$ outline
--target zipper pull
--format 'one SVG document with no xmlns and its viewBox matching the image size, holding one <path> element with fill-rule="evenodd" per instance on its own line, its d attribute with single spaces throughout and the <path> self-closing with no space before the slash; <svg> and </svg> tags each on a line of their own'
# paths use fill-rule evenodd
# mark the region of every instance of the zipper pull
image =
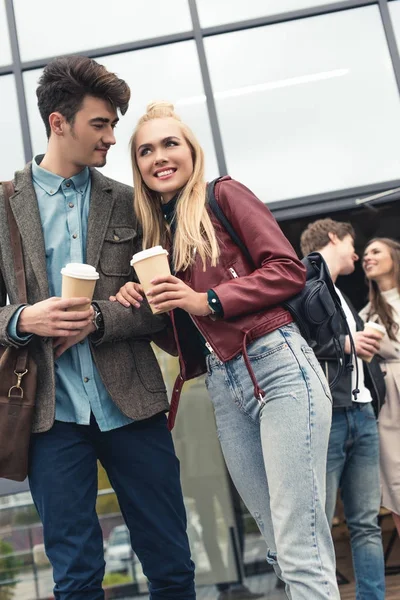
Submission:
<svg viewBox="0 0 400 600">
<path fill-rule="evenodd" d="M 210 353 L 214 353 L 214 351 L 210 344 L 208 344 L 210 343 L 206 341 L 205 344 L 206 348 L 208 349 Z"/>
<path fill-rule="evenodd" d="M 238 274 L 237 273 L 233 267 L 231 267 L 228 269 L 233 278 L 238 278 Z"/>
</svg>

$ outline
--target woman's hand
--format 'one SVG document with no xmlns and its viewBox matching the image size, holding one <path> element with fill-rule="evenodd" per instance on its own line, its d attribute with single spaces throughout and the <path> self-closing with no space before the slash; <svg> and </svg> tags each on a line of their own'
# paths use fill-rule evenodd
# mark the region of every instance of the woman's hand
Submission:
<svg viewBox="0 0 400 600">
<path fill-rule="evenodd" d="M 178 278 L 171 275 L 156 278 L 151 281 L 153 286 L 147 294 L 149 302 L 157 309 L 164 311 L 169 311 L 175 308 L 180 308 L 195 316 L 205 316 L 211 313 L 208 303 L 207 293 L 198 293 L 193 290 Z"/>
<path fill-rule="evenodd" d="M 358 331 L 353 334 L 353 339 L 357 357 L 364 359 L 370 359 L 375 354 L 379 352 L 380 348 L 380 342 L 381 338 L 378 333 L 376 334 L 365 331 Z M 349 336 L 346 336 L 344 350 L 347 355 L 351 353 L 350 341 Z"/>
<path fill-rule="evenodd" d="M 141 285 L 135 282 L 128 282 L 121 288 L 115 296 L 110 296 L 109 300 L 114 302 L 117 301 L 122 305 L 126 307 L 133 306 L 137 308 L 140 308 L 144 293 Z"/>
</svg>

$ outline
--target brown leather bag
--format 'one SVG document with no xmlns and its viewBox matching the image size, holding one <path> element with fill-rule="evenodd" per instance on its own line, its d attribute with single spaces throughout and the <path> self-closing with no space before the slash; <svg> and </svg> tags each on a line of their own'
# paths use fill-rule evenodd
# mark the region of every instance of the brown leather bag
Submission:
<svg viewBox="0 0 400 600">
<path fill-rule="evenodd" d="M 28 476 L 28 455 L 36 392 L 37 372 L 37 367 L 31 356 L 27 347 L 16 348 L 0 346 L 0 477 L 22 482 Z M 21 238 L 9 201 L 10 197 L 14 192 L 13 182 L 3 182 L 4 199 L 9 228 L 16 277 L 19 303 L 27 303 L 27 297 Z"/>
</svg>

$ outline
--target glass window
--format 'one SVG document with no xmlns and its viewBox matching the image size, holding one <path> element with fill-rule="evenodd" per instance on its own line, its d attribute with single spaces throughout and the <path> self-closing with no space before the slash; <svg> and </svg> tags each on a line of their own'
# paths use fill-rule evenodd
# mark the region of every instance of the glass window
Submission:
<svg viewBox="0 0 400 600">
<path fill-rule="evenodd" d="M 9 41 L 8 26 L 5 7 L 5 2 L 0 2 L 0 65 L 4 66 L 5 65 L 11 64 L 12 60 L 10 45 Z"/>
<path fill-rule="evenodd" d="M 196 49 L 194 42 L 191 41 L 111 56 L 97 58 L 99 62 L 115 72 L 131 86 L 132 94 L 129 110 L 118 125 L 116 131 L 117 145 L 110 151 L 107 165 L 101 172 L 117 180 L 132 184 L 132 176 L 129 152 L 129 140 L 138 119 L 145 111 L 147 104 L 154 100 L 165 99 L 174 103 L 177 111 L 184 121 L 193 129 L 204 149 L 206 157 L 206 175 L 209 180 L 218 176 L 218 170 Z M 47 143 L 45 130 L 38 111 L 35 90 L 42 70 L 37 70 L 24 73 L 24 79 L 34 154 L 44 153 Z M 164 66 L 169 65 L 173 70 L 173 77 L 170 69 Z"/>
<path fill-rule="evenodd" d="M 214 0 L 197 0 L 198 11 L 202 27 L 206 27 L 255 18 L 263 17 L 308 8 L 332 4 L 332 0 L 230 0 L 229 5 L 229 11 L 227 5 L 223 2 L 217 2 Z M 348 2 L 343 0 L 343 5 Z"/>
<path fill-rule="evenodd" d="M 23 77 L 29 122 L 32 145 L 34 155 L 46 152 L 45 151 L 47 146 L 47 139 L 44 125 L 37 107 L 36 89 L 38 80 L 42 72 L 42 68 L 37 70 L 28 71 L 23 73 Z"/>
<path fill-rule="evenodd" d="M 74 53 L 92 48 L 103 47 L 190 30 L 192 26 L 187 0 L 178 0 L 168 3 L 163 0 L 134 0 L 115 0 L 111 3 L 107 0 L 69 0 L 67 9 L 64 0 L 43 0 L 32 2 L 24 0 L 14 0 L 21 56 L 24 61 L 70 53 Z"/>
<path fill-rule="evenodd" d="M 302 196 L 399 178 L 398 143 L 400 132 L 400 101 L 378 7 L 370 6 L 270 26 L 212 37 L 205 40 L 206 49 L 230 175 L 249 185 L 266 202 Z"/>
<path fill-rule="evenodd" d="M 13 75 L 0 76 L 0 138 L 1 142 L 0 149 L 0 180 L 8 180 L 12 178 L 15 171 L 22 168 L 25 165 L 22 137 L 18 108 L 15 80 Z"/>
</svg>

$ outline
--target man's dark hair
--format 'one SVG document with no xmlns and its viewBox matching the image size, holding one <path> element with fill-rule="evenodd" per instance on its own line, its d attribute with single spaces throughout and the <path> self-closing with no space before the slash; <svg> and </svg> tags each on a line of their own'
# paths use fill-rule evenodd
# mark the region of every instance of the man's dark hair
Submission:
<svg viewBox="0 0 400 600">
<path fill-rule="evenodd" d="M 47 64 L 39 80 L 37 91 L 38 105 L 41 116 L 45 124 L 47 136 L 50 137 L 51 129 L 49 123 L 49 115 L 54 112 L 60 112 L 72 126 L 75 116 L 82 106 L 85 96 L 89 95 L 110 102 L 112 106 L 123 114 L 128 110 L 130 96 L 130 89 L 126 82 L 119 78 L 94 60 L 84 56 L 71 56 L 57 58 Z"/>
<path fill-rule="evenodd" d="M 325 218 L 310 223 L 301 235 L 300 242 L 301 250 L 304 256 L 305 256 L 312 252 L 321 250 L 323 248 L 330 242 L 329 233 L 336 234 L 339 239 L 341 240 L 349 234 L 355 240 L 355 233 L 351 224 L 347 222 L 341 222 L 335 221 L 329 218 Z"/>
</svg>

